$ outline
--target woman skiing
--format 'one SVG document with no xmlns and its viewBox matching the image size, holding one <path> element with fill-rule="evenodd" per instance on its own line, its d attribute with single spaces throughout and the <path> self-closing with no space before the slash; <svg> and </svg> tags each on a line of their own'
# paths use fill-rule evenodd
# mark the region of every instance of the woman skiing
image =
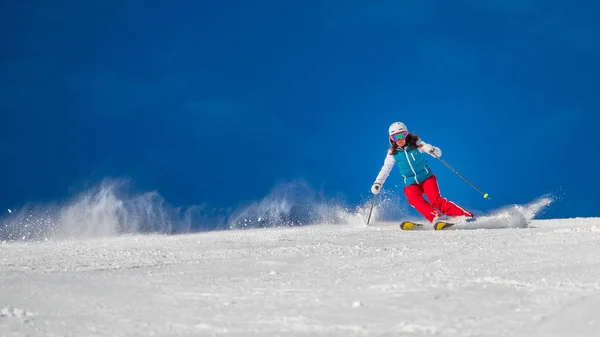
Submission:
<svg viewBox="0 0 600 337">
<path fill-rule="evenodd" d="M 438 227 L 437 223 L 443 221 L 444 215 L 452 217 L 462 217 L 469 222 L 474 220 L 474 214 L 441 196 L 436 178 L 429 166 L 424 154 L 426 153 L 434 157 L 441 157 L 442 153 L 440 149 L 420 140 L 418 135 L 409 133 L 405 124 L 401 122 L 395 122 L 389 126 L 389 140 L 391 147 L 388 152 L 383 165 L 371 189 L 372 194 L 378 194 L 395 164 L 403 177 L 404 187 L 404 193 L 408 199 L 408 203 L 413 207 L 429 221 L 434 224 L 435 229 L 441 229 L 444 225 Z M 429 202 L 423 198 L 423 193 L 427 196 Z"/>
</svg>

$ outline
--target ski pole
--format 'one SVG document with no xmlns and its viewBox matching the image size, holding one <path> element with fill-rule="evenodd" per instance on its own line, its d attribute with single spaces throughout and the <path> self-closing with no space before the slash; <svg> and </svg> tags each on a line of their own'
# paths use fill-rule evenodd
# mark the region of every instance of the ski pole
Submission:
<svg viewBox="0 0 600 337">
<path fill-rule="evenodd" d="M 449 164 L 439 157 L 435 156 L 438 159 L 445 165 L 455 173 L 468 183 L 480 193 L 482 194 L 484 198 L 489 199 L 489 197 L 488 193 L 485 193 L 468 180 L 462 175 L 452 167 Z"/>
<path fill-rule="evenodd" d="M 375 201 L 376 195 L 376 193 L 373 197 L 371 206 L 367 222 L 367 225 L 369 225 L 371 216 L 373 209 Z"/>
</svg>

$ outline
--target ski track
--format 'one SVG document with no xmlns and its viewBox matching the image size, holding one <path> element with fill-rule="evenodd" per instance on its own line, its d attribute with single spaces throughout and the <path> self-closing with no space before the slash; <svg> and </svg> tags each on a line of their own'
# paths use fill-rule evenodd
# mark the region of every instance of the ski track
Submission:
<svg viewBox="0 0 600 337">
<path fill-rule="evenodd" d="M 600 327 L 600 218 L 533 220 L 530 228 L 435 231 L 400 231 L 397 226 L 370 226 L 319 225 L 290 228 L 241 230 L 173 236 L 145 235 L 38 243 L 0 243 L 0 336 L 424 336 L 598 336 Z"/>
</svg>

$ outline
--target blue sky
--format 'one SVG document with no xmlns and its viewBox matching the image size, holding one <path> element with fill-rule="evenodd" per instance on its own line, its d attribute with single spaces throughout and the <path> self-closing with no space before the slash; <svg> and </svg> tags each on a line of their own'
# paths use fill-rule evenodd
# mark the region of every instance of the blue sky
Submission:
<svg viewBox="0 0 600 337">
<path fill-rule="evenodd" d="M 600 106 L 597 81 L 600 75 L 599 4 L 595 2 L 543 1 L 304 1 L 53 1 L 3 2 L 0 6 L 0 109 L 2 116 L 0 143 L 2 185 L 0 201 L 7 209 L 29 202 L 53 202 L 105 177 L 128 177 L 139 191 L 156 190 L 174 205 L 208 204 L 212 207 L 228 207 L 263 198 L 278 182 L 299 179 L 328 196 L 342 196 L 350 205 L 365 202 L 386 153 L 388 124 L 401 120 L 425 140 L 443 149 L 445 160 L 493 197 L 487 201 L 438 161 L 430 160 L 443 195 L 473 210 L 486 211 L 508 204 L 525 203 L 549 192 L 559 198 L 545 217 L 600 216 L 597 171 L 600 160 L 595 132 Z M 394 171 L 385 186 L 389 191 L 401 180 Z"/>
</svg>

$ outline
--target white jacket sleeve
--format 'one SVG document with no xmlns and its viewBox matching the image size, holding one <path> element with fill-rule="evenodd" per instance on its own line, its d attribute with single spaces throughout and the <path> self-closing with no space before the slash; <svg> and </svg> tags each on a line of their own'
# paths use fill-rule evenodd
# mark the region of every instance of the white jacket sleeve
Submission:
<svg viewBox="0 0 600 337">
<path fill-rule="evenodd" d="M 425 153 L 429 154 L 433 156 L 440 157 L 442 156 L 442 152 L 440 148 L 433 146 L 421 140 L 420 139 L 417 143 L 418 146 L 419 144 L 419 150 L 421 153 Z M 427 149 L 429 148 L 430 146 L 433 150 L 433 153 L 429 153 Z"/>
<path fill-rule="evenodd" d="M 396 162 L 394 156 L 388 153 L 377 177 L 375 181 L 375 183 L 379 183 L 379 184 L 383 185 L 388 177 L 392 169 Z"/>
</svg>

